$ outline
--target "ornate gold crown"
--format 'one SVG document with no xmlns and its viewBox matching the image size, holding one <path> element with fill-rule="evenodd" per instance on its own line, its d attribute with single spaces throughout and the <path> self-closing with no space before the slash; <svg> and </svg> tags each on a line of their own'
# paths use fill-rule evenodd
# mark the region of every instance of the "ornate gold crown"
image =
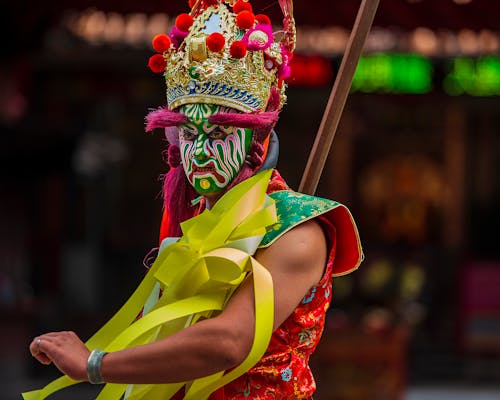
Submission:
<svg viewBox="0 0 500 400">
<path fill-rule="evenodd" d="M 182 14 L 177 17 L 176 24 L 169 37 L 165 35 L 157 35 L 153 41 L 153 46 L 163 57 L 165 63 L 156 68 L 165 72 L 167 101 L 169 109 L 174 109 L 184 104 L 193 103 L 205 103 L 216 104 L 234 108 L 243 112 L 265 111 L 272 87 L 276 88 L 281 94 L 281 107 L 284 103 L 285 79 L 289 73 L 288 63 L 291 58 L 295 41 L 295 31 L 293 18 L 291 14 L 291 0 L 284 1 L 285 27 L 280 40 L 275 40 L 269 18 L 263 14 L 255 15 L 249 2 L 241 0 L 199 0 L 190 2 L 192 8 L 190 14 Z M 157 45 L 162 40 L 163 45 Z"/>
</svg>

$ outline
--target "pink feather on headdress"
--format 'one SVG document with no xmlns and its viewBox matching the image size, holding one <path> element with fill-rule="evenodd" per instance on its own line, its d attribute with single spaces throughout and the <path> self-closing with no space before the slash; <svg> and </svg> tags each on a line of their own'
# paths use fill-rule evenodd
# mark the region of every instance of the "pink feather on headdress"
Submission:
<svg viewBox="0 0 500 400">
<path fill-rule="evenodd" d="M 243 128 L 256 129 L 274 125 L 277 122 L 279 113 L 276 109 L 275 111 L 271 111 L 253 114 L 251 113 L 217 113 L 209 117 L 208 121 L 213 124 L 225 126 L 234 126 Z"/>
<path fill-rule="evenodd" d="M 166 108 L 160 108 L 150 112 L 146 117 L 146 131 L 149 132 L 157 128 L 165 128 L 174 126 L 178 126 L 188 122 L 187 116 L 178 112 L 171 111 Z"/>
</svg>

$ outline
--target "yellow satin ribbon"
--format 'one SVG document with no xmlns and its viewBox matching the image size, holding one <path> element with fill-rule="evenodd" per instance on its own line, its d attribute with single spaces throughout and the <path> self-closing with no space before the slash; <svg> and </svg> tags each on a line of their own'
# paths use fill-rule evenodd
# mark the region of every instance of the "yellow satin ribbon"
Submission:
<svg viewBox="0 0 500 400">
<path fill-rule="evenodd" d="M 257 363 L 267 348 L 272 332 L 274 317 L 273 283 L 270 273 L 252 257 L 268 227 L 274 224 L 277 220 L 274 202 L 266 193 L 271 171 L 264 171 L 240 183 L 222 196 L 213 208 L 181 224 L 183 235 L 180 239 L 163 250 L 133 294 L 116 314 L 96 333 L 85 343 L 89 349 L 100 349 L 110 352 L 159 340 L 223 309 L 232 294 L 249 273 L 253 278 L 255 301 L 255 334 L 252 348 L 243 363 L 227 373 L 224 371 L 192 381 L 169 384 L 142 385 L 106 384 L 96 400 L 119 400 L 127 390 L 126 400 L 159 398 L 170 399 L 184 384 L 186 388 L 185 399 L 205 399 L 214 391 L 240 376 Z M 43 400 L 52 393 L 79 382 L 63 375 L 40 390 L 23 393 L 24 400 Z M 164 291 L 152 309 L 139 320 L 135 319 L 154 290 L 158 281 Z"/>
</svg>

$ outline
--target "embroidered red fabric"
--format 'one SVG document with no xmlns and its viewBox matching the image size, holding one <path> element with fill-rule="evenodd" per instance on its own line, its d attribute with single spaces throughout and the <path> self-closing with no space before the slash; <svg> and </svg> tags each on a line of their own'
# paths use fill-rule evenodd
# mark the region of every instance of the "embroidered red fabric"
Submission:
<svg viewBox="0 0 500 400">
<path fill-rule="evenodd" d="M 251 369 L 245 374 L 223 388 L 224 397 L 220 397 L 222 393 L 212 394 L 210 400 L 223 399 L 227 400 L 246 399 L 273 400 L 310 399 L 316 388 L 314 378 L 309 366 L 309 357 L 314 351 L 319 341 L 324 328 L 326 310 L 330 304 L 332 296 L 332 267 L 335 254 L 335 235 L 333 230 L 329 236 L 331 245 L 330 256 L 323 276 L 319 283 L 311 288 L 291 315 L 273 334 L 268 348 L 263 358 Z"/>
<path fill-rule="evenodd" d="M 320 216 L 316 219 L 321 223 L 329 244 L 329 256 L 323 277 L 318 284 L 311 288 L 294 311 L 273 334 L 268 348 L 264 356 L 254 367 L 232 382 L 212 394 L 208 400 L 227 400 L 248 399 L 271 400 L 312 399 L 312 395 L 316 389 L 315 381 L 309 366 L 309 357 L 314 351 L 319 341 L 324 328 L 326 311 L 330 304 L 332 296 L 332 273 L 336 247 L 335 229 L 331 223 L 326 217 Z M 268 190 L 268 194 L 280 190 L 285 190 L 289 188 L 276 170 L 273 174 Z M 182 399 L 184 394 L 182 390 L 172 398 L 178 400 Z"/>
</svg>

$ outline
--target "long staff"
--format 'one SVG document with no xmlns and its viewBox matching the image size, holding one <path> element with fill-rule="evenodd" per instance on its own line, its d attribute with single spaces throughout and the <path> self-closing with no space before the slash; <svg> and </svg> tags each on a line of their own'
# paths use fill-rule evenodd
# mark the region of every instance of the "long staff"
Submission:
<svg viewBox="0 0 500 400">
<path fill-rule="evenodd" d="M 340 120 L 351 85 L 357 64 L 360 57 L 378 7 L 379 0 L 362 0 L 340 67 L 339 71 L 330 95 L 329 100 L 311 151 L 299 188 L 299 192 L 313 195 L 315 192 Z"/>
</svg>

